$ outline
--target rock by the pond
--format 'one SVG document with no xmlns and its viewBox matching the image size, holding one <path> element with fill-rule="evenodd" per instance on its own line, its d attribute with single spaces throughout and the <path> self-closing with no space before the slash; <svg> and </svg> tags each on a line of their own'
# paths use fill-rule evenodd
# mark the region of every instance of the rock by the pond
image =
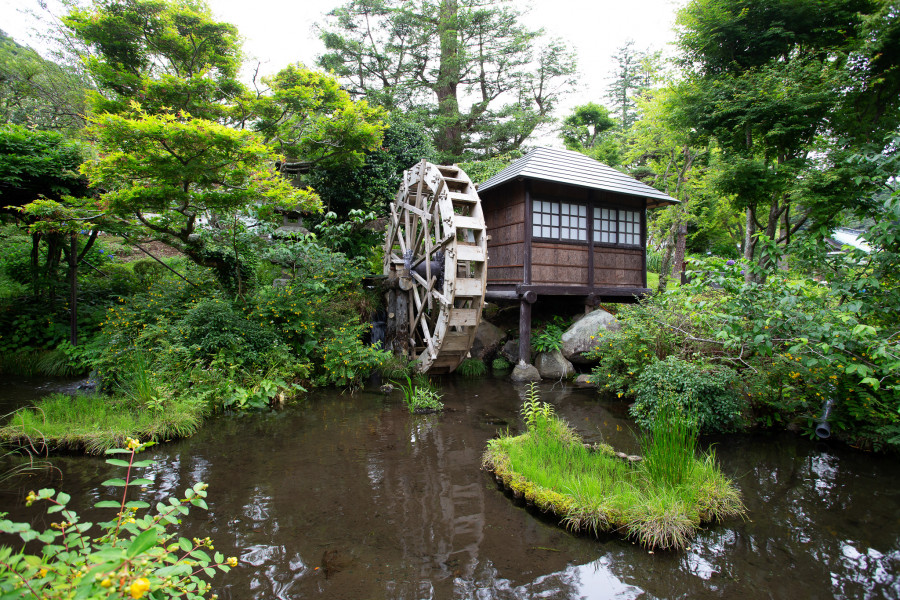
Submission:
<svg viewBox="0 0 900 600">
<path fill-rule="evenodd" d="M 504 331 L 487 321 L 483 319 L 478 325 L 472 347 L 470 352 L 472 357 L 484 360 L 490 357 L 497 352 L 501 344 L 507 337 Z"/>
<path fill-rule="evenodd" d="M 514 368 L 510 377 L 512 381 L 517 383 L 534 382 L 539 382 L 542 378 L 536 367 L 532 365 L 523 362 L 519 362 Z"/>
<path fill-rule="evenodd" d="M 542 352 L 538 354 L 535 360 L 535 366 L 543 379 L 564 379 L 575 373 L 572 363 L 563 357 L 559 350 L 550 352 Z"/>
<path fill-rule="evenodd" d="M 519 362 L 519 339 L 507 341 L 502 348 L 501 353 L 513 366 Z M 531 359 L 530 352 L 529 354 L 529 360 Z"/>
<path fill-rule="evenodd" d="M 598 361 L 591 361 L 583 355 L 598 345 L 595 338 L 599 330 L 616 331 L 621 326 L 613 315 L 602 309 L 596 309 L 572 325 L 562 336 L 562 355 L 574 364 L 591 364 Z"/>
<path fill-rule="evenodd" d="M 579 387 L 598 387 L 591 379 L 591 374 L 580 374 L 574 379 L 574 384 Z"/>
</svg>

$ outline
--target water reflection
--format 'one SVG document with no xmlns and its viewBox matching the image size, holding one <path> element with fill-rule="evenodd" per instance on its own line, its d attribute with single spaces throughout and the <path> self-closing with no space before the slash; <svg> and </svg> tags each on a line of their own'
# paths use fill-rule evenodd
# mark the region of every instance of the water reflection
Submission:
<svg viewBox="0 0 900 600">
<path fill-rule="evenodd" d="M 272 413 L 218 418 L 191 440 L 154 447 L 152 501 L 161 501 L 201 479 L 210 483 L 209 512 L 195 512 L 184 522 L 186 537 L 213 537 L 218 551 L 239 557 L 241 567 L 214 582 L 220 598 L 552 598 L 900 598 L 900 494 L 895 485 L 900 469 L 892 460 L 835 449 L 825 453 L 792 436 L 755 437 L 737 436 L 713 440 L 720 463 L 741 489 L 750 517 L 704 528 L 687 552 L 652 554 L 613 536 L 601 540 L 571 536 L 550 520 L 513 503 L 480 468 L 480 456 L 487 440 L 501 431 L 515 432 L 522 426 L 518 411 L 524 388 L 488 379 L 479 381 L 449 380 L 443 383 L 447 410 L 443 415 L 410 416 L 400 400 L 375 393 L 316 393 L 306 405 Z M 542 396 L 589 441 L 606 441 L 629 453 L 637 450 L 623 404 L 600 404 L 592 393 L 547 385 Z M 72 491 L 83 509 L 114 492 L 97 485 L 113 472 L 100 459 L 56 458 L 65 480 L 49 484 Z M 34 517 L 19 504 L 26 489 L 42 485 L 38 482 L 2 491 L 3 507 L 17 519 Z"/>
</svg>

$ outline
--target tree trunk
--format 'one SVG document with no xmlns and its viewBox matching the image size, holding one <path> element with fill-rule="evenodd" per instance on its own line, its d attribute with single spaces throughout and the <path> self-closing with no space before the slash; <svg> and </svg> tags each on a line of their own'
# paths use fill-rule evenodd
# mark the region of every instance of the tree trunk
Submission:
<svg viewBox="0 0 900 600">
<path fill-rule="evenodd" d="M 687 224 L 681 219 L 674 225 L 675 233 L 675 243 L 673 265 L 675 274 L 681 273 L 684 268 L 684 262 L 686 251 L 686 242 Z"/>
<path fill-rule="evenodd" d="M 33 297 L 38 298 L 40 294 L 40 280 L 39 263 L 40 253 L 39 251 L 42 234 L 38 233 L 32 233 L 32 246 L 30 259 L 31 263 L 32 289 Z"/>
<path fill-rule="evenodd" d="M 744 259 L 748 265 L 753 262 L 754 250 L 754 243 L 755 225 L 754 210 L 751 206 L 745 209 L 745 233 L 743 245 L 743 255 Z M 748 283 L 752 281 L 751 269 L 746 269 L 744 276 L 745 282 Z"/>
<path fill-rule="evenodd" d="M 72 346 L 77 346 L 78 342 L 77 329 L 77 266 L 78 262 L 77 239 L 77 234 L 71 233 L 71 247 L 68 254 L 70 287 L 70 342 Z"/>
<path fill-rule="evenodd" d="M 459 51 L 458 18 L 458 0 L 442 0 L 439 11 L 438 32 L 440 40 L 440 54 L 439 73 L 435 89 L 438 102 L 438 133 L 436 137 L 436 148 L 442 163 L 451 164 L 461 158 L 464 148 L 462 134 L 462 127 L 457 92 L 461 69 Z"/>
<path fill-rule="evenodd" d="M 779 240 L 783 239 L 784 241 L 785 252 L 781 256 L 779 260 L 779 268 L 784 271 L 789 270 L 788 257 L 787 249 L 790 244 L 790 233 L 791 229 L 790 216 L 790 205 L 788 204 L 783 211 L 781 219 L 781 232 L 779 236 Z"/>
</svg>

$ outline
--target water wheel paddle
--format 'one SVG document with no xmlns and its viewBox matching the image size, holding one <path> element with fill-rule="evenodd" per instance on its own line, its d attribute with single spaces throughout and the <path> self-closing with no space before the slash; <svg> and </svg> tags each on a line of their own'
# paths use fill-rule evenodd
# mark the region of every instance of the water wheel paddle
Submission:
<svg viewBox="0 0 900 600">
<path fill-rule="evenodd" d="M 452 372 L 464 359 L 470 350 L 483 309 L 487 270 L 487 238 L 481 204 L 474 185 L 462 169 L 457 166 L 434 165 L 424 160 L 405 172 L 400 189 L 391 205 L 384 249 L 384 275 L 398 280 L 397 295 L 405 294 L 405 302 L 395 302 L 388 311 L 405 310 L 409 313 L 401 320 L 409 324 L 404 333 L 409 335 L 407 356 L 417 361 L 418 371 L 439 374 Z"/>
</svg>

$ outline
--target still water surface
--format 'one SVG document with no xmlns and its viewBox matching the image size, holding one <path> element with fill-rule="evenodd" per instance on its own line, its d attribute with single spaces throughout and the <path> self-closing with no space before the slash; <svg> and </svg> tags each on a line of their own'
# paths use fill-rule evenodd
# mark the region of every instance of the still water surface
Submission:
<svg viewBox="0 0 900 600">
<path fill-rule="evenodd" d="M 515 433 L 522 426 L 517 414 L 525 390 L 495 378 L 469 381 L 458 378 L 443 381 L 445 414 L 414 416 L 407 412 L 398 394 L 315 392 L 300 405 L 264 414 L 225 416 L 214 419 L 193 438 L 152 448 L 153 500 L 162 500 L 200 479 L 209 483 L 210 512 L 193 512 L 182 535 L 214 538 L 217 550 L 240 557 L 241 567 L 213 582 L 221 599 L 324 598 L 332 599 L 707 598 L 900 598 L 900 468 L 895 459 L 815 444 L 793 436 L 735 436 L 714 440 L 722 469 L 738 483 L 749 515 L 702 530 L 688 552 L 651 554 L 623 539 L 576 537 L 509 499 L 479 467 L 486 441 L 505 429 Z M 627 452 L 638 451 L 623 404 L 598 402 L 593 392 L 545 385 L 542 394 L 589 442 L 606 441 Z M 115 471 L 96 458 L 58 457 L 51 459 L 63 476 L 50 484 L 67 491 L 87 507 L 113 492 L 97 485 Z M 38 511 L 20 506 L 26 492 L 49 482 L 33 480 L 0 490 L 0 510 L 10 510 L 12 518 L 42 520 Z"/>
</svg>

